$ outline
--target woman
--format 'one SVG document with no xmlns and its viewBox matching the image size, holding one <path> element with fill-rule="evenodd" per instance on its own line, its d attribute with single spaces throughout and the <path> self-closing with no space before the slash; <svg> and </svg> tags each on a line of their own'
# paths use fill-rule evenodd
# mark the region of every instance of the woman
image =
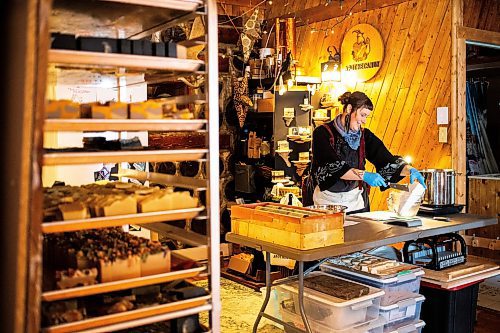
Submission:
<svg viewBox="0 0 500 333">
<path fill-rule="evenodd" d="M 417 170 L 409 165 L 401 158 L 390 153 L 381 140 L 374 135 L 370 130 L 361 128 L 374 108 L 371 101 L 364 93 L 356 91 L 352 93 L 346 92 L 338 99 L 343 105 L 343 112 L 330 122 L 315 129 L 313 136 L 313 173 L 317 185 L 314 190 L 313 199 L 316 205 L 336 203 L 347 206 L 347 212 L 351 213 L 369 211 L 368 186 L 386 188 L 388 182 L 397 182 L 410 174 L 410 182 L 418 181 L 425 187 L 424 177 Z M 377 172 L 364 171 L 366 159 L 376 167 Z"/>
</svg>

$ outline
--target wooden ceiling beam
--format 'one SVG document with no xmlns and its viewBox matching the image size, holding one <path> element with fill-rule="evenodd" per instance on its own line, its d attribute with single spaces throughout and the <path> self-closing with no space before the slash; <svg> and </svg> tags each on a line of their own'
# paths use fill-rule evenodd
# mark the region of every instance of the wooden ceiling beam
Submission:
<svg viewBox="0 0 500 333">
<path fill-rule="evenodd" d="M 247 7 L 252 7 L 260 3 L 263 0 L 217 0 L 217 3 L 220 4 L 229 5 L 233 5 Z"/>
<path fill-rule="evenodd" d="M 457 27 L 458 38 L 463 38 L 467 40 L 485 43 L 487 44 L 500 45 L 500 33 L 498 32 L 483 30 L 462 26 Z"/>
<path fill-rule="evenodd" d="M 273 22 L 275 18 L 284 18 L 293 17 L 297 18 L 296 26 L 300 26 L 344 16 L 349 9 L 353 7 L 352 12 L 354 13 L 382 8 L 400 4 L 410 0 L 362 0 L 360 5 L 355 5 L 359 0 L 344 0 L 342 10 L 337 1 L 333 1 L 330 5 L 326 6 L 323 4 L 313 7 L 277 16 L 271 18 L 267 18 L 269 22 Z"/>
</svg>

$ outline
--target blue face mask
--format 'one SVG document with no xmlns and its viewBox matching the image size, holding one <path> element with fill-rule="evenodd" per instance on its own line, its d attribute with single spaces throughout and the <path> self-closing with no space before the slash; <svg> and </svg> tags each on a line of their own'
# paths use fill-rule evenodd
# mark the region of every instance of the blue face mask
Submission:
<svg viewBox="0 0 500 333">
<path fill-rule="evenodd" d="M 361 134 L 361 129 L 356 132 L 350 131 L 349 129 L 345 129 L 341 122 L 341 115 L 339 115 L 334 119 L 333 123 L 335 127 L 347 143 L 351 149 L 356 150 L 359 148 L 360 144 Z"/>
</svg>

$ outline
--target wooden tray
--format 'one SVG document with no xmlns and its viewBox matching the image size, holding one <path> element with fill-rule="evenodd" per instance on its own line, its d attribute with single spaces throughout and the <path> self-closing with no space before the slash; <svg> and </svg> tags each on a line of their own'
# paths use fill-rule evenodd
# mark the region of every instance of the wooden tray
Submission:
<svg viewBox="0 0 500 333">
<path fill-rule="evenodd" d="M 120 323 L 148 317 L 155 316 L 181 310 L 188 309 L 206 304 L 211 299 L 211 295 L 199 297 L 165 304 L 163 304 L 114 314 L 85 319 L 80 321 L 53 326 L 42 329 L 42 332 L 59 333 L 70 333 L 80 331 L 84 329 L 88 329 Z"/>
<path fill-rule="evenodd" d="M 498 266 L 494 264 L 489 264 L 469 261 L 464 264 L 451 267 L 440 271 L 436 271 L 428 269 L 424 269 L 425 273 L 424 278 L 429 280 L 433 280 L 441 282 L 449 282 L 488 272 L 494 270 L 498 269 Z"/>
<path fill-rule="evenodd" d="M 172 119 L 87 119 L 46 119 L 44 125 L 44 131 L 91 131 L 95 132 L 104 131 L 196 131 L 202 129 L 205 124 L 207 124 L 207 120 L 201 119 L 192 120 Z"/>
<path fill-rule="evenodd" d="M 66 232 L 75 231 L 120 226 L 127 224 L 136 224 L 138 225 L 159 222 L 192 219 L 206 208 L 202 206 L 200 207 L 183 209 L 144 213 L 111 216 L 85 219 L 42 223 L 42 233 L 49 233 Z"/>
<path fill-rule="evenodd" d="M 88 164 L 104 163 L 137 162 L 170 162 L 193 161 L 203 159 L 208 150 L 206 149 L 186 149 L 182 150 L 150 150 L 128 151 L 114 151 L 92 152 L 73 152 L 45 153 L 43 156 L 43 165 L 65 165 Z"/>
<path fill-rule="evenodd" d="M 157 284 L 163 283 L 179 279 L 184 279 L 197 276 L 201 272 L 205 270 L 207 266 L 202 266 L 184 270 L 174 271 L 167 273 L 159 274 L 124 280 L 105 283 L 99 283 L 94 285 L 44 292 L 42 294 L 42 301 L 47 301 L 47 302 L 87 296 L 110 292 Z"/>
</svg>

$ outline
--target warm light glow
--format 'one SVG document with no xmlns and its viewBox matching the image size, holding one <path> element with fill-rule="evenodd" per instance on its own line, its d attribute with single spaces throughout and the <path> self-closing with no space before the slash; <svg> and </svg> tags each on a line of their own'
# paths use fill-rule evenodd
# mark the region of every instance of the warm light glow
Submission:
<svg viewBox="0 0 500 333">
<path fill-rule="evenodd" d="M 294 84 L 292 79 L 289 79 L 287 82 L 288 87 L 291 88 L 293 87 L 293 83 Z"/>
<path fill-rule="evenodd" d="M 408 155 L 403 158 L 406 163 L 411 164 L 413 160 L 414 159 L 410 156 Z"/>
<path fill-rule="evenodd" d="M 280 76 L 279 83 L 279 89 L 278 91 L 279 95 L 283 95 L 286 91 L 285 85 L 284 85 L 282 76 Z"/>
<path fill-rule="evenodd" d="M 338 64 L 333 64 L 333 68 L 329 68 L 329 66 L 325 63 L 324 65 L 323 63 L 322 74 L 322 80 L 323 82 L 334 81 L 341 81 L 341 75 L 340 68 Z"/>
<path fill-rule="evenodd" d="M 307 84 L 307 89 L 311 94 L 312 97 L 316 92 L 316 88 L 317 90 L 316 84 Z"/>
<path fill-rule="evenodd" d="M 342 71 L 342 82 L 346 87 L 350 89 L 354 89 L 357 83 L 357 75 L 356 71 Z"/>
</svg>

